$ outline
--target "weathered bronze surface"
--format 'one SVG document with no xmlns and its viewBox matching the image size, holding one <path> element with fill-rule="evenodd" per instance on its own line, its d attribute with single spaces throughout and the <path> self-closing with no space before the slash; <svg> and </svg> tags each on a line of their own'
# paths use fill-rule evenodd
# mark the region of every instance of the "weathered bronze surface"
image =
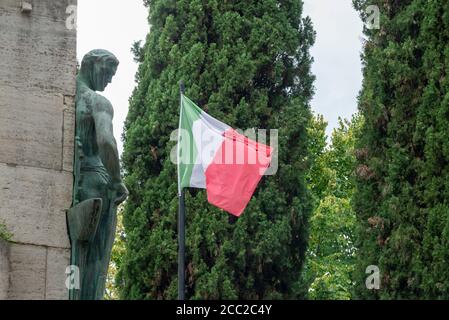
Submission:
<svg viewBox="0 0 449 320">
<path fill-rule="evenodd" d="M 103 298 L 108 267 L 115 234 L 117 206 L 126 199 L 128 192 L 121 179 L 119 159 L 116 142 L 113 133 L 113 108 L 110 102 L 95 91 L 103 91 L 111 81 L 116 72 L 119 62 L 113 54 L 105 50 L 93 50 L 84 56 L 77 79 L 76 108 L 75 179 L 73 206 L 67 214 L 69 233 L 72 247 L 71 258 L 71 265 L 79 268 L 79 288 L 70 288 L 70 300 L 99 300 Z"/>
</svg>

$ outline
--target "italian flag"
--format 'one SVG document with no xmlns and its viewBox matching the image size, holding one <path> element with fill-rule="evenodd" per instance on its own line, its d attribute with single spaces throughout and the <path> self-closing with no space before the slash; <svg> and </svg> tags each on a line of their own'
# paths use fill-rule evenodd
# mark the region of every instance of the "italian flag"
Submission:
<svg viewBox="0 0 449 320">
<path fill-rule="evenodd" d="M 256 142 L 240 134 L 229 126 L 210 116 L 184 95 L 181 95 L 181 108 L 178 141 L 178 180 L 179 192 L 188 187 L 206 189 L 209 203 L 218 207 L 236 216 L 240 216 L 249 202 L 259 182 L 271 163 L 272 151 L 270 147 Z"/>
</svg>

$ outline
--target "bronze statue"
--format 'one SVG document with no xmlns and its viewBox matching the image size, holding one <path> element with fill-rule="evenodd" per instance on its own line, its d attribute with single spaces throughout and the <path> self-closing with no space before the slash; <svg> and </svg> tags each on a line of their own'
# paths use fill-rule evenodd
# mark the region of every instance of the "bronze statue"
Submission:
<svg viewBox="0 0 449 320">
<path fill-rule="evenodd" d="M 126 199 L 128 192 L 121 179 L 119 158 L 116 141 L 113 135 L 113 108 L 110 102 L 95 91 L 103 91 L 111 81 L 116 72 L 119 62 L 113 54 L 105 50 L 93 50 L 83 58 L 77 79 L 76 106 L 76 139 L 75 162 L 74 206 L 68 213 L 68 223 L 70 238 L 72 246 L 71 264 L 79 269 L 79 288 L 70 288 L 70 299 L 79 300 L 98 300 L 103 298 L 108 267 L 116 229 L 116 216 L 117 206 Z"/>
</svg>

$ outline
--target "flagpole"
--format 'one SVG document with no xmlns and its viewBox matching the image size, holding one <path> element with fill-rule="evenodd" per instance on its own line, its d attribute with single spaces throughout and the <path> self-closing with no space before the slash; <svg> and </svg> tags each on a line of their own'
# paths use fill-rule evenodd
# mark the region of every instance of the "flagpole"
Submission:
<svg viewBox="0 0 449 320">
<path fill-rule="evenodd" d="M 179 201 L 178 228 L 178 300 L 185 300 L 185 194 L 184 190 L 179 185 L 179 195 L 178 193 Z M 183 95 L 185 92 L 185 87 L 183 82 L 181 82 L 180 86 L 181 100 Z M 180 158 L 178 151 L 178 167 L 179 165 Z M 178 179 L 178 184 L 180 184 L 179 177 Z M 182 107 L 182 100 L 180 106 Z M 179 172 L 179 166 L 178 168 L 178 174 Z M 180 144 L 180 141 L 177 142 Z M 180 116 L 181 118 L 181 111 Z"/>
</svg>

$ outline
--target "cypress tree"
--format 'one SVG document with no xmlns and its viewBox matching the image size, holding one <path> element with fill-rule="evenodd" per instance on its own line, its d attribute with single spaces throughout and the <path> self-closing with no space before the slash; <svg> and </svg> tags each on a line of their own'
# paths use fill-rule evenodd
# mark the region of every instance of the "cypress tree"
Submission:
<svg viewBox="0 0 449 320">
<path fill-rule="evenodd" d="M 366 30 L 367 39 L 363 55 L 364 67 L 364 82 L 358 107 L 366 120 L 358 144 L 357 190 L 354 201 L 358 220 L 358 260 L 356 276 L 357 285 L 356 294 L 360 298 L 403 299 L 449 299 L 449 274 L 446 269 L 449 256 L 449 107 L 449 79 L 448 75 L 449 55 L 449 8 L 445 0 L 367 1 L 353 1 L 356 7 L 366 19 L 365 9 L 369 5 L 377 5 L 381 11 L 380 30 Z M 368 291 L 365 285 L 365 270 L 371 264 L 380 268 L 380 290 Z"/>
<path fill-rule="evenodd" d="M 312 59 L 308 53 L 315 36 L 310 19 L 302 16 L 302 0 L 147 0 L 151 30 L 143 47 L 134 46 L 133 50 L 140 65 L 137 77 L 138 84 L 130 100 L 130 111 L 125 125 L 123 162 L 130 195 L 124 211 L 124 225 L 126 232 L 126 253 L 121 264 L 117 281 L 121 287 L 121 297 L 125 299 L 174 299 L 177 295 L 177 182 L 176 167 L 170 160 L 170 154 L 176 143 L 169 138 L 178 125 L 180 80 L 186 84 L 186 95 L 211 115 L 236 128 L 279 129 L 279 170 L 275 176 L 265 177 L 241 218 L 237 219 L 207 203 L 205 191 L 192 189 L 186 192 L 186 282 L 188 299 L 235 299 L 301 298 L 304 294 L 300 276 L 306 248 L 308 217 L 312 208 L 303 177 L 309 165 L 306 126 L 310 118 L 309 102 L 313 93 L 313 77 L 310 71 Z"/>
</svg>

